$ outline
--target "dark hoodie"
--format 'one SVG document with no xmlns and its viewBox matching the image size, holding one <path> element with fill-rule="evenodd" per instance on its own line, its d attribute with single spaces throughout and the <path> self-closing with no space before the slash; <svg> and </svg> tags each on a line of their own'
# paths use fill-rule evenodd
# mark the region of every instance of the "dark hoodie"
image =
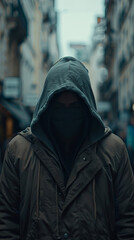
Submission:
<svg viewBox="0 0 134 240">
<path fill-rule="evenodd" d="M 88 73 L 88 71 L 83 64 L 79 61 L 72 57 L 65 57 L 61 59 L 52 67 L 47 76 L 41 96 L 36 107 L 31 125 L 31 129 L 34 135 L 35 135 L 52 151 L 56 154 L 58 154 L 62 164 L 64 170 L 64 175 L 66 175 L 66 181 L 68 177 L 71 170 L 72 166 L 73 159 L 80 146 L 83 142 L 83 140 L 88 139 L 89 144 L 93 144 L 102 138 L 105 134 L 105 128 L 103 123 L 98 113 L 97 114 L 95 99 L 92 90 Z M 64 91 L 71 91 L 76 93 L 79 97 L 84 107 L 84 104 L 88 116 L 85 120 L 80 136 L 77 137 L 78 141 L 75 141 L 75 144 L 71 146 L 71 150 L 69 156 L 62 155 L 60 144 L 56 144 L 58 139 L 55 139 L 50 122 L 51 120 L 50 109 L 55 98 L 55 96 Z M 71 158 L 71 161 L 68 159 Z"/>
<path fill-rule="evenodd" d="M 89 111 L 89 117 L 92 118 L 92 121 L 88 120 L 90 121 L 90 135 L 89 137 L 91 145 L 103 137 L 105 132 L 105 128 L 102 120 L 98 113 L 97 114 L 95 99 L 92 90 L 88 73 L 88 71 L 83 64 L 79 61 L 72 57 L 65 57 L 61 59 L 60 59 L 50 70 L 46 78 L 43 91 L 35 109 L 31 125 L 32 132 L 41 140 L 43 141 L 43 142 L 47 140 L 47 145 L 51 144 L 48 138 L 48 137 L 44 131 L 42 131 L 42 127 L 40 123 L 41 116 L 46 113 L 46 123 L 47 121 L 47 109 L 49 105 L 50 100 L 54 97 L 54 95 L 63 91 L 68 90 L 75 92 L 82 99 L 86 105 Z"/>
</svg>

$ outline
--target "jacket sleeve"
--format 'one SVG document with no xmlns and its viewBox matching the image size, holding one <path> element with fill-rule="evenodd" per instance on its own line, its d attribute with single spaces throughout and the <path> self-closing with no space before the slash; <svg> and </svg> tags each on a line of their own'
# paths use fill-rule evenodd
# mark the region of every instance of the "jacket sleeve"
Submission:
<svg viewBox="0 0 134 240">
<path fill-rule="evenodd" d="M 16 168 L 15 164 L 16 164 L 13 156 L 11 147 L 8 147 L 5 154 L 5 157 L 1 174 L 0 179 L 0 239 L 3 240 L 16 240 L 20 239 L 19 230 L 19 177 Z"/>
<path fill-rule="evenodd" d="M 115 187 L 116 199 L 117 209 L 116 228 L 116 232 L 117 240 L 134 240 L 134 176 L 131 168 L 129 159 L 125 144 L 123 144 L 122 152 L 120 154 L 120 159 L 119 163 L 115 181 Z"/>
</svg>

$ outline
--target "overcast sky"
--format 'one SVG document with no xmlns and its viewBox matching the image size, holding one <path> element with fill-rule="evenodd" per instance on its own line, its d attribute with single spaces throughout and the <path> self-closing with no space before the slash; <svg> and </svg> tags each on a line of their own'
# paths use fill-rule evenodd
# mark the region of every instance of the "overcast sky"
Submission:
<svg viewBox="0 0 134 240">
<path fill-rule="evenodd" d="M 104 16 L 104 0 L 56 0 L 55 4 L 56 10 L 58 14 L 58 31 L 60 50 L 60 57 L 68 55 L 71 55 L 70 48 L 68 47 L 70 43 L 75 42 L 85 43 L 91 45 L 91 40 L 93 32 L 94 27 L 96 22 L 96 17 L 99 16 Z"/>
</svg>

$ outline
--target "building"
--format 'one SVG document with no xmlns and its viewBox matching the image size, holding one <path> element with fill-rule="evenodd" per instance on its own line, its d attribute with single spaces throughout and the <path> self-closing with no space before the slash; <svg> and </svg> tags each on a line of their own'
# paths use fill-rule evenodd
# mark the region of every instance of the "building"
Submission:
<svg viewBox="0 0 134 240">
<path fill-rule="evenodd" d="M 13 1 L 4 0 L 0 0 L 0 87 L 1 91 L 0 92 L 0 145 L 2 145 L 4 141 L 13 136 L 13 134 L 25 127 L 29 124 L 30 120 L 29 115 L 26 110 L 23 106 L 20 101 L 21 90 L 20 67 L 21 58 L 20 57 L 20 46 L 25 40 L 27 36 L 27 21 L 20 1 L 12 0 Z"/>
<path fill-rule="evenodd" d="M 70 44 L 70 48 L 72 51 L 72 56 L 74 56 L 81 61 L 87 63 L 89 60 L 89 46 L 87 44 L 80 42 L 71 42 Z"/>
<path fill-rule="evenodd" d="M 27 17 L 28 21 L 28 34 L 27 39 L 23 43 L 21 46 L 21 71 L 20 73 L 22 81 L 22 101 L 25 106 L 35 106 L 40 94 L 40 75 L 42 59 L 41 58 L 40 41 L 41 25 L 42 15 L 39 8 L 39 2 L 37 1 L 30 1 L 22 0 L 23 8 Z"/>
<path fill-rule="evenodd" d="M 108 113 L 107 118 L 110 125 L 112 121 L 114 120 L 112 119 L 117 119 L 118 115 L 118 93 L 116 83 L 117 85 L 117 80 L 116 82 L 114 76 L 115 56 L 115 52 L 116 54 L 115 47 L 115 36 L 116 38 L 115 29 L 116 22 L 115 9 L 115 1 L 112 0 L 108 1 L 110 0 L 106 1 L 105 2 L 105 17 L 106 27 L 105 32 L 104 51 L 104 64 L 108 72 L 108 75 L 104 82 L 100 85 L 100 96 L 102 100 L 102 101 L 109 102 L 111 106 L 111 108 L 109 112 Z"/>
<path fill-rule="evenodd" d="M 119 33 L 117 37 L 117 46 L 116 44 L 117 52 L 115 62 L 115 66 L 118 66 L 116 70 L 117 74 L 118 80 L 118 96 L 119 116 L 121 116 L 126 111 L 128 111 L 131 105 L 134 101 L 134 81 L 133 77 L 134 71 L 134 29 L 133 25 L 134 15 L 134 1 L 130 0 L 128 1 L 122 0 L 124 1 L 116 1 L 116 6 L 117 10 L 116 13 L 118 17 L 117 28 L 118 33 Z"/>
<path fill-rule="evenodd" d="M 21 51 L 22 58 L 21 61 L 21 68 L 22 90 L 22 100 L 25 106 L 34 107 L 36 104 L 40 95 L 45 78 L 48 71 L 53 64 L 58 58 L 58 51 L 56 21 L 56 14 L 54 8 L 54 0 L 44 1 L 34 1 L 36 0 L 30 1 L 22 0 L 24 9 L 28 19 L 28 26 L 29 30 L 27 40 L 22 44 Z"/>
<path fill-rule="evenodd" d="M 106 33 L 105 50 L 105 60 L 104 58 L 105 65 L 108 70 L 108 77 L 102 86 L 101 85 L 102 98 L 111 102 L 112 106 L 111 117 L 112 126 L 117 125 L 117 120 L 126 122 L 129 114 L 129 110 L 132 105 L 134 101 L 133 90 L 134 92 L 134 83 L 133 79 L 134 67 L 134 30 L 133 26 L 134 14 L 134 1 L 130 0 L 128 1 L 124 0 L 120 1 L 116 0 L 106 0 L 105 3 L 106 11 L 105 9 L 105 14 L 107 25 Z"/>
<path fill-rule="evenodd" d="M 40 0 L 40 9 L 42 13 L 42 19 L 41 28 L 42 28 L 40 40 L 40 44 L 42 55 L 42 70 L 44 78 L 43 76 L 42 80 L 44 85 L 44 80 L 46 77 L 48 71 L 54 63 L 58 60 L 59 56 L 59 50 L 57 36 L 57 13 L 55 10 L 55 1 L 53 0 Z"/>
<path fill-rule="evenodd" d="M 89 62 L 89 73 L 91 81 L 91 83 L 95 96 L 97 105 L 97 109 L 104 119 L 107 117 L 105 116 L 110 109 L 110 103 L 106 101 L 107 100 L 101 98 L 101 94 L 99 90 L 100 86 L 104 83 L 107 77 L 107 70 L 104 64 L 104 51 L 105 31 L 105 27 L 106 29 L 105 22 L 105 18 L 103 17 L 97 17 L 96 25 L 94 31 L 94 33 L 92 39 L 92 45 L 90 53 Z"/>
<path fill-rule="evenodd" d="M 0 0 L 0 145 L 3 145 L 4 141 L 12 137 L 17 132 L 29 126 L 34 108 L 40 95 L 44 82 L 45 76 L 52 65 L 58 58 L 57 29 L 57 20 L 54 5 L 54 0 L 42 0 L 38 1 L 34 0 Z"/>
</svg>

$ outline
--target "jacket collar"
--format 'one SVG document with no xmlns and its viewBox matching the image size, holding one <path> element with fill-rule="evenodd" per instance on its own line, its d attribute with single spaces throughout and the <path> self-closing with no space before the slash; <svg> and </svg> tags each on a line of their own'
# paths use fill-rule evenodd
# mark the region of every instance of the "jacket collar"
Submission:
<svg viewBox="0 0 134 240">
<path fill-rule="evenodd" d="M 64 179 L 59 161 L 57 161 L 56 156 L 48 149 L 32 134 L 30 134 L 26 130 L 25 133 L 21 134 L 22 135 L 30 141 L 32 142 L 33 148 L 33 149 L 35 153 L 48 170 L 54 179 L 63 195 L 66 196 L 66 202 L 65 207 L 83 190 L 88 183 L 92 181 L 92 180 L 98 172 L 102 167 L 102 163 L 96 153 L 96 149 L 97 143 L 93 145 L 90 146 L 89 144 L 83 146 L 82 148 L 77 155 L 74 166 L 71 173 L 66 186 L 66 188 L 64 184 Z M 107 130 L 105 136 L 109 134 L 111 132 Z"/>
<path fill-rule="evenodd" d="M 95 150 L 96 146 L 89 147 L 85 149 L 78 154 L 76 158 L 75 163 L 70 176 L 67 183 L 66 188 L 64 184 L 64 179 L 61 168 L 60 164 L 55 159 L 55 155 L 54 155 L 47 149 L 46 149 L 38 140 L 34 142 L 34 144 L 33 148 L 36 154 L 39 158 L 42 163 L 43 163 L 50 173 L 55 180 L 61 192 L 63 193 L 64 197 L 66 196 L 67 205 L 74 199 L 95 176 L 97 173 L 102 167 L 102 163 L 97 155 Z"/>
</svg>

